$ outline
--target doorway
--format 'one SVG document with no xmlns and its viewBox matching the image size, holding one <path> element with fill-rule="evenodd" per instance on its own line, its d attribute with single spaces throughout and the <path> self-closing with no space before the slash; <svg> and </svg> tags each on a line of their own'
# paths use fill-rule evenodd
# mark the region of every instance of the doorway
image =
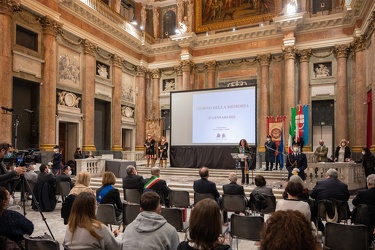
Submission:
<svg viewBox="0 0 375 250">
<path fill-rule="evenodd" d="M 62 152 L 63 158 L 63 164 L 64 164 L 70 160 L 74 160 L 74 154 L 76 149 L 78 145 L 77 143 L 78 141 L 78 123 L 76 123 L 60 121 L 59 124 L 59 144 L 62 149 L 61 154 Z"/>
<path fill-rule="evenodd" d="M 124 151 L 132 151 L 132 134 L 133 130 L 131 129 L 122 128 L 122 147 Z"/>
</svg>

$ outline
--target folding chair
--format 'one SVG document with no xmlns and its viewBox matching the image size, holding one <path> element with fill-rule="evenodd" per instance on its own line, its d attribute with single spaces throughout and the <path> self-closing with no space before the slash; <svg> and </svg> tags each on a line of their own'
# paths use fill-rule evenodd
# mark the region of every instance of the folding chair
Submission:
<svg viewBox="0 0 375 250">
<path fill-rule="evenodd" d="M 169 223 L 174 227 L 176 228 L 176 231 L 181 232 L 186 232 L 187 226 L 187 224 L 183 222 L 183 217 L 182 210 L 179 208 L 162 208 L 161 213 L 161 214 L 167 221 Z"/>
<path fill-rule="evenodd" d="M 70 192 L 71 188 L 70 186 L 70 182 L 65 181 L 61 181 L 56 183 L 56 188 L 55 193 L 57 196 L 61 195 L 62 201 L 63 203 L 65 200 L 66 196 L 68 196 Z M 58 198 L 57 199 L 58 201 Z"/>
<path fill-rule="evenodd" d="M 238 239 L 243 239 L 255 241 L 259 241 L 260 239 L 260 231 L 262 230 L 264 223 L 264 218 L 261 216 L 242 216 L 234 214 L 233 213 L 231 217 L 230 230 L 231 239 L 230 242 L 230 246 L 232 247 L 233 238 L 236 238 L 237 242 L 237 247 L 238 245 Z"/>
<path fill-rule="evenodd" d="M 142 191 L 138 189 L 125 189 L 123 190 L 124 194 L 124 200 L 125 200 L 129 203 L 140 204 L 141 194 L 142 196 Z"/>
<path fill-rule="evenodd" d="M 123 210 L 122 208 L 123 214 L 123 224 L 125 230 L 126 225 L 130 224 L 138 215 L 140 212 L 140 205 L 138 204 L 134 204 L 126 203 L 127 202 L 123 203 Z"/>
<path fill-rule="evenodd" d="M 27 234 L 24 234 L 23 236 L 25 240 L 25 249 L 28 250 L 36 250 L 34 249 L 43 250 L 58 250 L 60 249 L 59 244 L 59 242 L 53 239 L 42 238 L 38 237 L 37 238 L 31 237 Z"/>
<path fill-rule="evenodd" d="M 325 238 L 324 246 L 334 250 L 336 249 L 339 250 L 368 250 L 369 245 L 368 247 L 367 229 L 365 225 L 352 225 L 335 223 L 328 222 L 326 225 L 324 234 Z"/>
<path fill-rule="evenodd" d="M 102 222 L 102 223 L 110 226 L 112 232 L 112 225 L 121 225 L 122 223 L 122 221 L 117 219 L 115 213 L 115 209 L 113 205 L 111 204 L 99 204 L 97 208 L 96 215 L 97 219 Z"/>
<path fill-rule="evenodd" d="M 245 196 L 241 195 L 234 195 L 224 194 L 222 197 L 222 210 L 228 212 L 241 212 L 246 213 L 246 201 Z"/>
<path fill-rule="evenodd" d="M 196 193 L 195 191 L 194 196 L 194 205 L 200 201 L 201 200 L 208 198 L 214 199 L 215 201 L 215 198 L 213 194 L 209 193 Z"/>
<path fill-rule="evenodd" d="M 190 207 L 190 196 L 188 191 L 172 190 L 171 190 L 169 194 L 170 205 L 171 207 L 186 208 Z"/>
</svg>

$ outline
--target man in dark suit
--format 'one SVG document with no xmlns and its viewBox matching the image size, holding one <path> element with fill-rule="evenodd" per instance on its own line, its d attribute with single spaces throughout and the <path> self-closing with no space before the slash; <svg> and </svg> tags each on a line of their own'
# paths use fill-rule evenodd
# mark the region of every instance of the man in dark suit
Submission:
<svg viewBox="0 0 375 250">
<path fill-rule="evenodd" d="M 237 182 L 237 177 L 236 173 L 232 172 L 229 175 L 229 179 L 230 183 L 228 184 L 223 185 L 223 190 L 224 194 L 237 195 L 244 195 L 245 197 L 244 189 L 242 185 L 238 185 Z"/>
<path fill-rule="evenodd" d="M 73 188 L 74 186 L 73 182 L 72 181 L 70 176 L 69 175 L 71 174 L 71 170 L 70 166 L 66 165 L 65 164 L 62 168 L 62 173 L 56 177 L 56 181 L 57 183 L 60 182 L 69 182 L 70 184 L 70 188 Z"/>
<path fill-rule="evenodd" d="M 151 178 L 149 178 L 145 179 L 144 183 L 144 192 L 150 191 L 154 191 L 158 193 L 161 197 L 161 200 L 168 208 L 169 204 L 169 197 L 170 189 L 167 185 L 165 180 L 160 179 L 160 168 L 158 167 L 152 167 L 151 170 Z"/>
<path fill-rule="evenodd" d="M 143 176 L 138 175 L 136 170 L 134 166 L 130 165 L 129 164 L 126 168 L 127 176 L 123 178 L 123 180 L 122 185 L 123 189 L 136 189 L 143 190 L 144 186 L 144 180 Z"/>
<path fill-rule="evenodd" d="M 40 173 L 38 174 L 37 183 L 49 183 L 53 188 L 55 185 L 56 179 L 53 174 L 48 171 L 48 167 L 44 164 L 43 164 L 39 167 Z"/>
<path fill-rule="evenodd" d="M 367 177 L 367 183 L 368 189 L 358 191 L 357 195 L 356 196 L 353 200 L 352 203 L 354 206 L 358 206 L 359 204 L 374 205 L 375 207 L 375 174 L 372 174 Z"/>
<path fill-rule="evenodd" d="M 298 143 L 294 143 L 292 149 L 293 147 L 293 151 L 292 153 L 288 155 L 286 162 L 286 168 L 288 171 L 288 181 L 290 177 L 295 171 L 304 181 L 306 178 L 304 170 L 307 168 L 307 160 L 306 155 L 300 152 L 300 146 Z"/>
<path fill-rule="evenodd" d="M 209 193 L 213 194 L 213 195 L 218 202 L 220 196 L 215 183 L 208 180 L 209 174 L 209 169 L 206 167 L 204 166 L 199 169 L 199 174 L 201 178 L 201 179 L 194 181 L 193 188 L 195 193 Z"/>
</svg>

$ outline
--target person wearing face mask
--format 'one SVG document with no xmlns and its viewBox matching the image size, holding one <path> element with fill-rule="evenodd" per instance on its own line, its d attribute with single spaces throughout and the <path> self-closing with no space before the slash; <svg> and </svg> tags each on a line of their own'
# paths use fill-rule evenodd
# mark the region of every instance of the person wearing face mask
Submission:
<svg viewBox="0 0 375 250">
<path fill-rule="evenodd" d="M 56 145 L 54 148 L 54 151 L 52 163 L 52 172 L 55 176 L 60 174 L 61 169 L 62 165 L 62 154 L 60 152 L 60 146 Z"/>
<path fill-rule="evenodd" d="M 52 211 L 54 210 L 56 205 L 55 186 L 56 179 L 54 175 L 50 173 L 48 167 L 44 164 L 42 164 L 39 168 L 40 172 L 38 175 L 37 183 L 35 184 L 33 192 L 36 200 L 39 204 L 42 211 Z M 32 204 L 32 209 L 37 210 L 38 208 L 33 199 Z"/>
<path fill-rule="evenodd" d="M 319 145 L 321 145 L 317 147 L 314 153 L 314 154 L 317 158 L 317 162 L 328 162 L 328 156 L 327 158 L 328 150 L 328 146 L 327 148 L 324 144 L 324 142 L 322 139 L 319 141 Z"/>
<path fill-rule="evenodd" d="M 351 153 L 350 149 L 347 145 L 347 143 L 346 139 L 342 139 L 339 146 L 336 148 L 335 152 L 334 161 L 337 162 L 349 162 L 351 157 Z"/>
<path fill-rule="evenodd" d="M 162 168 L 164 164 L 165 169 L 167 167 L 168 151 L 168 142 L 166 142 L 166 139 L 163 135 L 161 138 L 161 142 L 158 147 L 159 151 L 159 167 Z"/>
<path fill-rule="evenodd" d="M 17 167 L 14 169 L 10 171 L 7 170 L 5 165 L 3 161 L 6 155 L 7 157 L 10 146 L 10 144 L 3 142 L 1 143 L 0 144 L 0 186 L 2 186 L 6 188 L 10 193 L 11 189 L 11 185 L 10 181 L 11 181 L 16 177 L 26 172 L 26 167 Z"/>
<path fill-rule="evenodd" d="M 298 174 L 298 176 L 300 176 L 302 180 L 305 180 L 306 178 L 304 171 L 307 167 L 307 158 L 305 154 L 300 152 L 300 146 L 298 143 L 294 143 L 292 147 L 293 148 L 293 152 L 288 155 L 286 162 L 286 168 L 288 171 L 288 181 L 292 174 Z"/>
<path fill-rule="evenodd" d="M 72 181 L 70 176 L 72 173 L 70 166 L 66 165 L 65 164 L 62 168 L 62 173 L 56 177 L 56 182 L 69 182 L 70 184 L 70 185 L 71 190 L 74 186 L 73 182 Z"/>
<path fill-rule="evenodd" d="M 362 167 L 363 166 L 366 178 L 370 175 L 373 174 L 375 174 L 375 157 L 374 157 L 369 149 L 370 148 L 364 147 L 362 149 L 362 157 L 360 161 L 356 161 L 356 163 L 362 163 Z"/>
<path fill-rule="evenodd" d="M 265 144 L 265 155 L 266 167 L 266 171 L 270 170 L 271 172 L 273 169 L 273 165 L 275 161 L 275 157 L 276 145 L 272 140 L 271 136 L 269 135 L 267 135 L 267 138 Z"/>
<path fill-rule="evenodd" d="M 150 159 L 151 161 L 151 167 L 153 167 L 155 166 L 156 158 L 155 145 L 155 141 L 151 136 L 151 134 L 147 134 L 147 138 L 145 143 L 144 146 L 146 150 L 147 161 L 147 165 L 145 166 L 149 167 L 150 163 Z"/>
</svg>

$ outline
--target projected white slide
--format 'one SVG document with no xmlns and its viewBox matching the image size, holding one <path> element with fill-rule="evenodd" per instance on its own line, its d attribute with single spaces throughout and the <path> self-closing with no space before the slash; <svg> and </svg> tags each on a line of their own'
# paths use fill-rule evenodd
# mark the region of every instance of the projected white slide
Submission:
<svg viewBox="0 0 375 250">
<path fill-rule="evenodd" d="M 177 92 L 171 93 L 171 144 L 177 146 L 208 145 L 237 145 L 241 138 L 245 138 L 249 144 L 256 145 L 256 86 L 246 86 L 244 87 L 195 91 Z"/>
</svg>

